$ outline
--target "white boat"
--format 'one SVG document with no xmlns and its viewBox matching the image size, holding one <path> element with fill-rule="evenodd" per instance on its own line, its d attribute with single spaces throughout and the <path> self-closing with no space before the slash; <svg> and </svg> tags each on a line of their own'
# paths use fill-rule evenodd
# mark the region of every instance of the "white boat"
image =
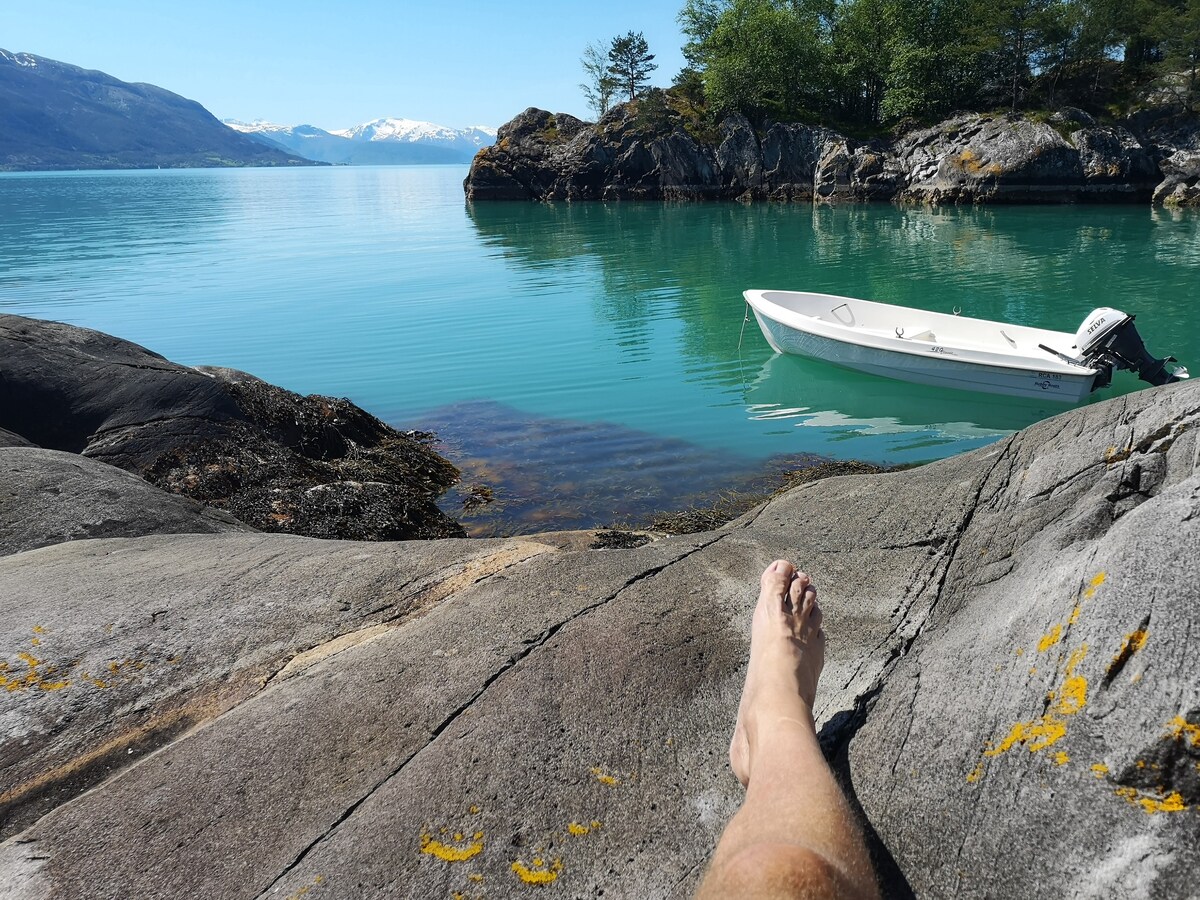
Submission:
<svg viewBox="0 0 1200 900">
<path fill-rule="evenodd" d="M 777 352 L 804 356 L 895 379 L 952 388 L 1075 403 L 1110 382 L 1112 367 L 1135 369 L 1143 379 L 1158 385 L 1188 377 L 1184 368 L 1167 373 L 1164 364 L 1173 358 L 1155 359 L 1148 354 L 1132 325 L 1133 317 L 1109 308 L 1095 309 L 1076 334 L 934 312 L 821 293 L 749 289 L 743 293 L 768 343 Z"/>
</svg>

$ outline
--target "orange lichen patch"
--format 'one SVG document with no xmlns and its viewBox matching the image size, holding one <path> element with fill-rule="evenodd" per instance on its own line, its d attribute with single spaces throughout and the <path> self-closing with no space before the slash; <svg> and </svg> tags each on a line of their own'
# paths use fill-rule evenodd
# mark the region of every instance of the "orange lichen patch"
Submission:
<svg viewBox="0 0 1200 900">
<path fill-rule="evenodd" d="M 313 880 L 289 896 L 286 900 L 298 900 L 310 892 L 313 888 L 322 884 L 325 880 L 324 875 L 318 874 Z"/>
<path fill-rule="evenodd" d="M 1116 794 L 1132 804 L 1141 806 L 1147 814 L 1153 814 L 1161 812 L 1178 812 L 1189 809 L 1179 792 L 1175 791 L 1161 796 L 1157 796 L 1139 791 L 1132 787 L 1122 787 L 1115 790 Z"/>
<path fill-rule="evenodd" d="M 619 779 L 607 773 L 600 767 L 593 767 L 590 771 L 593 776 L 601 783 L 607 785 L 615 785 L 619 784 Z"/>
<path fill-rule="evenodd" d="M 960 168 L 970 174 L 978 174 L 985 169 L 977 156 L 972 150 L 967 149 L 960 154 L 957 161 Z"/>
<path fill-rule="evenodd" d="M 484 875 L 477 873 L 472 873 L 467 876 L 469 880 L 473 882 L 480 883 L 484 881 Z"/>
<path fill-rule="evenodd" d="M 1061 766 L 1069 762 L 1070 758 L 1066 752 L 1062 751 L 1058 751 L 1054 757 L 1055 764 Z"/>
<path fill-rule="evenodd" d="M 1062 625 L 1055 624 L 1051 630 L 1039 640 L 1038 647 L 1038 652 L 1044 652 L 1056 644 L 1061 640 L 1062 630 Z"/>
<path fill-rule="evenodd" d="M 537 885 L 553 883 L 558 877 L 562 870 L 561 860 L 556 859 L 548 865 L 542 858 L 533 858 L 531 866 L 526 866 L 521 860 L 517 860 L 512 863 L 511 868 L 524 883 Z"/>
<path fill-rule="evenodd" d="M 1110 466 L 1127 459 L 1132 454 L 1132 444 L 1124 448 L 1119 449 L 1112 446 L 1108 447 L 1105 453 L 1105 463 Z"/>
<path fill-rule="evenodd" d="M 1103 763 L 1096 763 L 1091 766 L 1090 769 L 1097 778 L 1102 778 L 1109 773 L 1109 767 Z"/>
<path fill-rule="evenodd" d="M 989 746 L 984 752 L 984 756 L 996 757 L 1019 745 L 1025 745 L 1030 752 L 1036 752 L 1054 745 L 1066 735 L 1066 724 L 1048 715 L 1029 723 L 1016 723 L 1005 738 L 997 746 Z"/>
<path fill-rule="evenodd" d="M 1054 745 L 1066 735 L 1065 718 L 1076 714 L 1085 706 L 1087 698 L 1087 680 L 1074 672 L 1088 652 L 1086 643 L 1072 653 L 1068 661 L 1063 683 L 1057 691 L 1051 691 L 1047 696 L 1050 706 L 1044 715 L 1030 722 L 1019 722 L 1012 726 L 1007 736 L 997 745 L 989 744 L 984 751 L 984 757 L 996 757 L 1021 744 L 1031 752 L 1037 752 Z"/>
<path fill-rule="evenodd" d="M 45 660 L 39 658 L 28 652 L 22 651 L 15 655 L 25 667 L 24 671 L 14 670 L 7 661 L 0 661 L 0 688 L 9 693 L 15 693 L 36 688 L 45 691 L 57 691 L 69 686 L 71 683 L 70 679 L 52 678 L 58 671 L 56 666 L 46 664 Z"/>
<path fill-rule="evenodd" d="M 588 826 L 574 822 L 570 822 L 567 826 L 567 829 L 570 834 L 574 836 L 581 836 L 589 834 L 592 829 Z"/>
<path fill-rule="evenodd" d="M 1068 619 L 1068 625 L 1075 625 L 1078 621 L 1080 616 L 1081 608 L 1079 604 L 1076 604 L 1073 609 Z"/>
<path fill-rule="evenodd" d="M 1098 587 L 1105 582 L 1107 576 L 1105 572 L 1100 572 L 1090 581 L 1089 585 L 1084 592 L 1084 597 L 1089 599 L 1093 597 Z"/>
<path fill-rule="evenodd" d="M 421 852 L 438 858 L 447 862 L 459 862 L 468 860 L 481 853 L 484 848 L 483 832 L 476 832 L 470 841 L 464 845 L 465 838 L 460 834 L 455 834 L 455 843 L 446 843 L 435 839 L 427 832 L 423 832 L 420 837 L 420 846 Z M 440 833 L 445 834 L 448 829 L 442 829 Z"/>
<path fill-rule="evenodd" d="M 1200 748 L 1200 725 L 1190 723 L 1180 716 L 1176 716 L 1166 725 L 1175 740 L 1184 740 L 1194 747 Z"/>
<path fill-rule="evenodd" d="M 471 805 L 469 808 L 469 812 L 472 814 L 478 814 L 482 809 L 477 805 Z"/>
<path fill-rule="evenodd" d="M 967 783 L 975 783 L 981 778 L 984 772 L 984 765 L 981 761 L 966 777 Z"/>
</svg>

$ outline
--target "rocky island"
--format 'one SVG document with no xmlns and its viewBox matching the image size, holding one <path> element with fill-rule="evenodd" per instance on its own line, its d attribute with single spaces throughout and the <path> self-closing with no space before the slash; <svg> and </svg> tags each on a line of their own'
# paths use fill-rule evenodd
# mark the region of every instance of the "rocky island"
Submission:
<svg viewBox="0 0 1200 900">
<path fill-rule="evenodd" d="M 887 201 L 934 204 L 1081 202 L 1135 202 L 1174 206 L 1200 205 L 1200 124 L 1193 118 L 1132 118 L 1122 124 L 1101 125 L 1085 111 L 1068 108 L 1045 118 L 1020 113 L 959 114 L 929 127 L 908 130 L 893 139 L 856 140 L 820 125 L 776 123 L 756 128 L 739 112 L 726 116 L 715 130 L 702 128 L 669 91 L 619 105 L 595 123 L 530 107 L 499 129 L 496 144 L 477 153 L 463 187 L 469 200 L 760 200 L 802 202 Z"/>
<path fill-rule="evenodd" d="M 726 763 L 759 571 L 777 556 L 799 560 L 820 587 L 829 647 L 816 710 L 823 743 L 865 825 L 886 897 L 1193 896 L 1200 857 L 1200 660 L 1191 645 L 1200 629 L 1194 566 L 1200 550 L 1200 383 L 1148 389 L 1059 415 L 974 452 L 903 472 L 830 478 L 790 490 L 717 531 L 657 539 L 633 549 L 583 550 L 567 535 L 364 542 L 270 532 L 273 483 L 286 510 L 299 503 L 296 471 L 345 480 L 339 441 L 376 448 L 398 438 L 351 412 L 219 370 L 195 371 L 96 332 L 5 316 L 0 394 L 0 635 L 0 894 L 11 898 L 206 895 L 227 897 L 524 896 L 688 897 L 741 790 Z M 378 484 L 435 486 L 447 470 L 433 458 Z M 250 470 L 225 440 L 250 441 L 269 471 Z M 252 501 L 206 488 L 224 467 L 223 482 L 246 481 Z"/>
</svg>

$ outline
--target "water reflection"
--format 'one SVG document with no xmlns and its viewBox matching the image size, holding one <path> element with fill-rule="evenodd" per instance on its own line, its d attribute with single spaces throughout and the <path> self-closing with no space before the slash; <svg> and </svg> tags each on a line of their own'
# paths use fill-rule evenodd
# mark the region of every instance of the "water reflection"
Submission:
<svg viewBox="0 0 1200 900">
<path fill-rule="evenodd" d="M 866 458 L 885 458 L 893 462 L 915 462 L 973 449 L 1062 410 L 1060 405 L 907 383 L 843 369 L 800 357 L 775 355 L 760 366 L 745 386 L 746 415 L 752 420 L 768 421 L 780 427 L 808 429 L 821 434 L 821 444 L 836 441 L 860 444 Z"/>
</svg>

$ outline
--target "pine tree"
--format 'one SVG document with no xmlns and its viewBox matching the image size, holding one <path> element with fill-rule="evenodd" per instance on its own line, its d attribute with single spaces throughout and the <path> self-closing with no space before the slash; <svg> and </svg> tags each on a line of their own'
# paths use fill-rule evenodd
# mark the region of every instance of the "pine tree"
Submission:
<svg viewBox="0 0 1200 900">
<path fill-rule="evenodd" d="M 656 69 L 658 65 L 653 62 L 654 55 L 649 53 L 648 45 L 642 33 L 629 31 L 626 35 L 613 39 L 608 53 L 609 65 L 607 70 L 621 90 L 625 91 L 631 101 L 637 98 L 638 91 L 649 83 L 649 73 Z"/>
</svg>

